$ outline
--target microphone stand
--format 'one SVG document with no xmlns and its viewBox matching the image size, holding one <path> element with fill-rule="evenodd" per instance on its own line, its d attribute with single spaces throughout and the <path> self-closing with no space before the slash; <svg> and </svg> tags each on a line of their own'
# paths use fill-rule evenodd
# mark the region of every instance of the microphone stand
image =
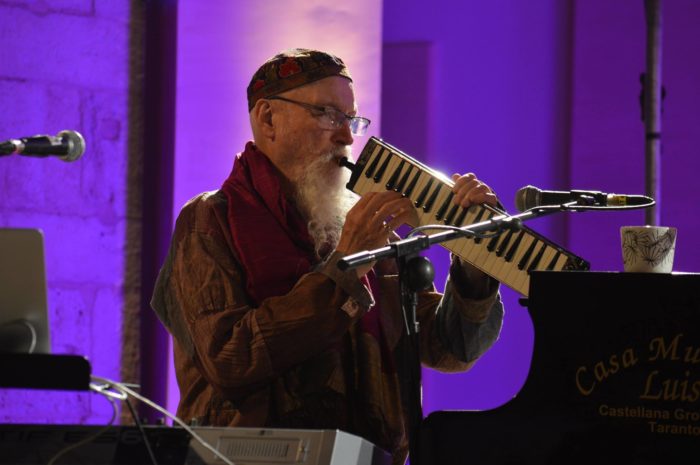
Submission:
<svg viewBox="0 0 700 465">
<path fill-rule="evenodd" d="M 422 401 L 422 376 L 419 346 L 419 325 L 417 314 L 418 292 L 430 288 L 434 277 L 434 270 L 430 261 L 424 257 L 408 254 L 397 258 L 399 274 L 399 291 L 406 332 L 399 342 L 401 358 L 397 361 L 401 368 L 400 389 L 402 400 L 402 405 L 406 406 L 408 411 L 408 427 L 409 453 L 411 464 L 419 465 L 419 440 L 420 428 L 423 420 Z"/>
<path fill-rule="evenodd" d="M 661 102 L 664 96 L 664 89 L 661 82 L 662 40 L 661 26 L 662 18 L 661 0 L 644 0 L 647 31 L 646 42 L 646 71 L 643 75 L 642 89 L 643 105 L 642 117 L 645 127 L 645 165 L 646 169 L 645 186 L 647 195 L 656 199 L 658 204 L 649 208 L 645 214 L 646 225 L 658 225 L 660 220 L 660 214 L 661 146 Z"/>
<path fill-rule="evenodd" d="M 417 255 L 420 251 L 428 249 L 432 245 L 465 236 L 476 236 L 489 231 L 501 231 L 507 229 L 519 229 L 524 221 L 561 211 L 566 211 L 577 205 L 583 204 L 588 198 L 559 205 L 540 206 L 512 216 L 504 213 L 482 222 L 429 235 L 423 235 L 400 240 L 378 249 L 363 251 L 346 256 L 338 261 L 338 266 L 342 271 L 385 258 L 395 257 L 398 265 L 400 289 L 400 300 L 407 332 L 401 340 L 402 358 L 400 362 L 408 379 L 408 386 L 402 383 L 402 397 L 408 408 L 408 420 L 409 456 L 412 465 L 419 465 L 420 458 L 419 443 L 420 427 L 423 422 L 421 380 L 421 369 L 419 339 L 419 324 L 416 313 L 418 291 L 429 288 L 435 274 L 429 259 Z"/>
<path fill-rule="evenodd" d="M 493 230 L 497 231 L 502 229 L 519 228 L 522 222 L 562 211 L 583 211 L 574 207 L 581 205 L 580 201 L 573 201 L 559 205 L 547 205 L 535 207 L 516 215 L 510 215 L 503 213 L 488 220 L 459 228 L 455 227 L 435 234 L 411 237 L 397 241 L 383 247 L 367 251 L 363 251 L 348 255 L 338 261 L 339 269 L 344 270 L 353 268 L 382 259 L 392 257 L 398 259 L 427 249 L 434 244 L 440 243 L 466 236 L 475 236 Z M 445 227 L 442 225 L 436 225 L 436 229 Z"/>
</svg>

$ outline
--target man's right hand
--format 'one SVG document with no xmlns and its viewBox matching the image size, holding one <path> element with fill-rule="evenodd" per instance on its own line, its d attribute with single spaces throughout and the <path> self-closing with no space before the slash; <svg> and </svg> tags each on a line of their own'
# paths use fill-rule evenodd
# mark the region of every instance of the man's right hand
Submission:
<svg viewBox="0 0 700 465">
<path fill-rule="evenodd" d="M 380 192 L 368 192 L 349 210 L 336 250 L 343 255 L 347 255 L 366 250 L 370 250 L 382 247 L 388 243 L 390 238 L 394 236 L 394 229 L 405 223 L 416 225 L 419 221 L 411 200 L 394 191 L 384 191 Z M 363 276 L 372 268 L 373 264 L 367 264 L 356 268 L 358 277 Z"/>
</svg>

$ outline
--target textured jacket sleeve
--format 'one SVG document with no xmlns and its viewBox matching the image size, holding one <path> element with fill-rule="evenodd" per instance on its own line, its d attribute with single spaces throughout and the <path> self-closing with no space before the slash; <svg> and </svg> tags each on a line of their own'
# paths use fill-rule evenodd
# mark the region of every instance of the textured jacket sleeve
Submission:
<svg viewBox="0 0 700 465">
<path fill-rule="evenodd" d="M 423 364 L 441 371 L 452 372 L 466 370 L 495 343 L 500 333 L 504 312 L 498 289 L 498 282 L 484 275 L 469 265 L 453 257 L 449 275 L 443 296 L 438 301 L 432 293 L 427 294 L 419 303 L 418 313 L 421 325 L 420 338 L 421 359 Z"/>
</svg>

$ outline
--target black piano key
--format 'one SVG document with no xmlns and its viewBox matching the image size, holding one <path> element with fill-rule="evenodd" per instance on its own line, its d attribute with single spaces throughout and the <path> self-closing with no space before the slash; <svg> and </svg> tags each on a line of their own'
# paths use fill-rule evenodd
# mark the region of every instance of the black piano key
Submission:
<svg viewBox="0 0 700 465">
<path fill-rule="evenodd" d="M 445 218 L 445 221 L 444 221 L 446 225 L 454 225 L 453 220 L 456 214 L 460 207 L 458 205 L 454 204 Z"/>
<path fill-rule="evenodd" d="M 514 231 L 513 229 L 509 229 L 502 241 L 498 246 L 496 250 L 496 256 L 501 257 L 502 257 L 506 250 L 512 238 Z"/>
<path fill-rule="evenodd" d="M 416 199 L 415 204 L 416 207 L 419 208 L 424 205 L 425 198 L 427 197 L 429 190 L 434 182 L 434 178 L 430 178 L 428 182 L 421 192 L 418 198 Z"/>
<path fill-rule="evenodd" d="M 456 220 L 455 219 L 454 225 L 461 227 L 464 220 L 469 210 L 468 208 L 462 208 L 460 214 Z"/>
<path fill-rule="evenodd" d="M 525 253 L 517 265 L 518 269 L 523 270 L 529 261 L 534 251 L 535 247 L 539 241 L 536 239 L 534 239 Z"/>
<path fill-rule="evenodd" d="M 487 245 L 487 249 L 489 252 L 493 252 L 495 249 L 499 239 L 501 238 L 501 235 L 497 235 L 499 236 L 494 236 L 494 237 L 490 239 Z"/>
<path fill-rule="evenodd" d="M 404 189 L 411 173 L 413 168 L 413 165 L 409 164 L 408 169 L 402 177 L 398 184 L 396 185 L 395 190 L 398 192 L 404 193 Z M 407 193 L 403 195 L 407 196 Z"/>
<path fill-rule="evenodd" d="M 377 172 L 373 178 L 373 179 L 377 184 L 383 178 L 384 174 L 391 159 L 391 155 L 389 154 L 386 158 Z"/>
<path fill-rule="evenodd" d="M 451 203 L 455 193 L 452 192 L 451 191 L 445 200 L 440 207 L 436 215 L 436 217 L 437 221 L 441 221 L 445 216 L 445 214 Z"/>
<path fill-rule="evenodd" d="M 486 209 L 482 207 L 481 207 L 479 212 L 478 212 L 476 217 L 474 219 L 473 223 L 477 223 L 481 222 L 481 218 L 485 215 L 486 211 Z"/>
<path fill-rule="evenodd" d="M 528 267 L 528 272 L 535 270 L 541 260 L 547 246 L 544 242 L 533 260 Z"/>
<path fill-rule="evenodd" d="M 512 261 L 515 254 L 517 252 L 521 242 L 525 234 L 525 230 L 520 230 L 517 237 L 513 244 L 509 249 L 505 256 L 505 258 L 506 262 L 510 262 Z"/>
<path fill-rule="evenodd" d="M 405 160 L 401 160 L 398 166 L 392 174 L 388 181 L 386 185 L 386 189 L 389 190 L 394 190 L 398 181 L 400 175 L 402 171 L 405 164 Z"/>
<path fill-rule="evenodd" d="M 372 177 L 382 157 L 383 152 L 381 150 L 380 152 L 374 159 L 371 163 L 367 170 L 366 169 L 365 176 L 368 178 Z"/>
<path fill-rule="evenodd" d="M 555 270 L 556 263 L 557 263 L 561 255 L 561 251 L 557 250 L 554 256 L 546 268 L 547 271 L 551 271 Z"/>
<path fill-rule="evenodd" d="M 481 223 L 482 219 L 486 213 L 486 209 L 483 207 L 481 207 L 481 210 L 474 220 L 474 223 Z M 475 237 L 474 240 L 477 244 L 481 244 L 481 238 L 479 237 Z M 487 220 L 482 220 L 485 221 Z"/>
<path fill-rule="evenodd" d="M 433 192 L 428 200 L 424 206 L 423 209 L 425 212 L 429 212 L 433 207 L 439 193 L 442 187 L 444 187 L 439 182 L 436 188 Z"/>
<path fill-rule="evenodd" d="M 408 187 L 404 193 L 405 197 L 411 197 L 411 196 L 420 177 L 422 172 L 419 170 L 417 170 L 416 174 L 411 181 L 411 182 Z"/>
</svg>

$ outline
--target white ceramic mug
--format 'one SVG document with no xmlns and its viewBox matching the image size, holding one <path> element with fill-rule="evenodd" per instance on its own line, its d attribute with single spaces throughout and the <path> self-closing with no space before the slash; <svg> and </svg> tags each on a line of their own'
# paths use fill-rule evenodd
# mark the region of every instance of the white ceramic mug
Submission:
<svg viewBox="0 0 700 465">
<path fill-rule="evenodd" d="M 620 228 L 622 251 L 625 272 L 668 273 L 672 273 L 677 231 L 675 227 L 655 226 L 624 226 Z"/>
</svg>

